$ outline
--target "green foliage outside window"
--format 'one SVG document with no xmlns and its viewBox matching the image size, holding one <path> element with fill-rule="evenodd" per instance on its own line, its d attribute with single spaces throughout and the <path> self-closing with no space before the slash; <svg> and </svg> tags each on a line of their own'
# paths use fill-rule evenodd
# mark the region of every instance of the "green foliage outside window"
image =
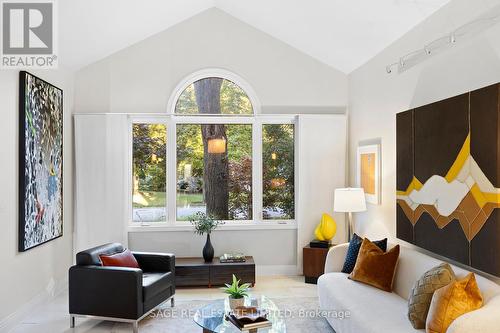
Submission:
<svg viewBox="0 0 500 333">
<path fill-rule="evenodd" d="M 221 115 L 230 114 L 253 115 L 253 108 L 250 100 L 247 95 L 239 86 L 232 82 L 224 79 L 220 91 L 220 95 Z M 194 85 L 192 83 L 183 91 L 178 100 L 175 109 L 175 113 L 178 114 L 191 115 L 200 113 L 196 101 Z M 211 78 L 203 79 L 204 81 Z"/>
<path fill-rule="evenodd" d="M 133 159 L 134 175 L 137 179 L 139 184 L 138 191 L 144 191 L 165 192 L 166 182 L 166 127 L 162 124 L 133 124 Z"/>
</svg>

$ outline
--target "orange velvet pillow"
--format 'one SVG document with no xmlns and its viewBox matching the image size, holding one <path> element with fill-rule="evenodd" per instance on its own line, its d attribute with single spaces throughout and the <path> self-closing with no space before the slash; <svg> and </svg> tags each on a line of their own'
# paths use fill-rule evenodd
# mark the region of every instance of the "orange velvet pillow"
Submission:
<svg viewBox="0 0 500 333">
<path fill-rule="evenodd" d="M 109 255 L 99 255 L 101 261 L 103 266 L 127 267 L 134 268 L 140 268 L 138 263 L 133 255 L 130 250 L 126 249 L 122 252 Z"/>
<path fill-rule="evenodd" d="M 451 282 L 451 283 L 439 289 L 434 292 L 426 322 L 426 333 L 445 333 L 453 321 L 460 316 L 466 313 L 480 308 L 483 303 L 483 299 L 473 273 L 469 273 L 466 277 L 460 280 Z"/>
<path fill-rule="evenodd" d="M 362 243 L 356 263 L 353 271 L 349 277 L 350 279 L 370 285 L 388 292 L 392 292 L 393 281 L 400 250 L 399 245 L 397 245 L 391 249 L 385 252 L 372 242 L 365 238 Z"/>
</svg>

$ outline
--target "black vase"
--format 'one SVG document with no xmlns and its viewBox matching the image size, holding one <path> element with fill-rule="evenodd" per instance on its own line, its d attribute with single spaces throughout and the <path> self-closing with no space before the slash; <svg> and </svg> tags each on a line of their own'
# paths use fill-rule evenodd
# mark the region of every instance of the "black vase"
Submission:
<svg viewBox="0 0 500 333">
<path fill-rule="evenodd" d="M 207 262 L 211 262 L 213 261 L 214 253 L 214 249 L 211 243 L 210 238 L 210 234 L 207 234 L 207 239 L 204 247 L 203 248 L 203 257 L 206 263 Z"/>
</svg>

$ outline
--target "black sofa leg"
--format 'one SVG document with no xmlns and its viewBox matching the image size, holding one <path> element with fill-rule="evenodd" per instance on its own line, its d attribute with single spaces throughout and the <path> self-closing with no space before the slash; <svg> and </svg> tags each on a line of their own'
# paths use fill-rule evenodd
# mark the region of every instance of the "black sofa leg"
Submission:
<svg viewBox="0 0 500 333">
<path fill-rule="evenodd" d="M 71 315 L 70 316 L 70 328 L 74 328 L 75 327 L 75 323 L 76 319 L 75 316 Z"/>
<path fill-rule="evenodd" d="M 174 307 L 175 305 L 175 300 L 173 296 L 172 297 L 170 301 L 171 303 L 171 307 Z"/>
</svg>

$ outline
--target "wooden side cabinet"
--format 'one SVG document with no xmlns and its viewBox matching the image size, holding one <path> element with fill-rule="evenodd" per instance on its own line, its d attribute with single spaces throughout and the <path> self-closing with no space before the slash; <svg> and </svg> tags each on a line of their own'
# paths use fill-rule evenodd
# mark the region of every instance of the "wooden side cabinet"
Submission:
<svg viewBox="0 0 500 333">
<path fill-rule="evenodd" d="M 255 263 L 252 256 L 246 256 L 246 262 L 238 263 L 221 263 L 219 258 L 214 258 L 212 263 L 206 263 L 203 258 L 192 257 L 188 258 L 176 258 L 175 273 L 176 286 L 207 286 L 209 287 L 223 285 L 226 283 L 231 283 L 233 274 L 244 283 L 249 283 L 255 286 Z"/>
<path fill-rule="evenodd" d="M 303 248 L 303 272 L 305 279 L 305 283 L 316 284 L 319 277 L 324 273 L 324 269 L 326 258 L 329 248 L 312 248 L 308 245 Z"/>
</svg>

